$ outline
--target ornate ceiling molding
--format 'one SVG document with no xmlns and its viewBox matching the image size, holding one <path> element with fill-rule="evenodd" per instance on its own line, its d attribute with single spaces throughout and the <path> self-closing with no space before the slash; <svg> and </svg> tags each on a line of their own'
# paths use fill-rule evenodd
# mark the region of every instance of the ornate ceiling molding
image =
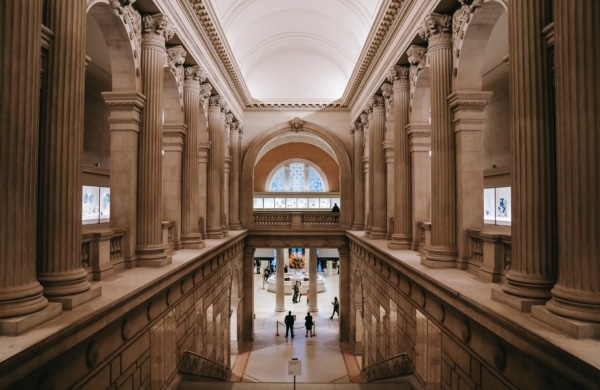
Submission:
<svg viewBox="0 0 600 390">
<path fill-rule="evenodd" d="M 375 22 L 379 25 L 371 31 L 367 44 L 363 50 L 345 92 L 341 103 L 270 103 L 254 102 L 249 95 L 238 67 L 234 62 L 232 52 L 217 22 L 213 20 L 213 13 L 207 0 L 188 0 L 194 10 L 202 28 L 206 34 L 233 84 L 242 100 L 244 111 L 349 111 L 348 107 L 372 64 L 391 28 L 401 8 L 407 0 L 388 0 L 386 9 L 382 9 L 379 16 Z"/>
</svg>

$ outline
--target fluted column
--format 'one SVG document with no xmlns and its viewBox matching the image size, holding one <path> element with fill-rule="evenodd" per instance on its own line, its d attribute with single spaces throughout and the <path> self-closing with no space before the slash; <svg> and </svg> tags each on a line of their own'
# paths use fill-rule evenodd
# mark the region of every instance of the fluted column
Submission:
<svg viewBox="0 0 600 390">
<path fill-rule="evenodd" d="M 284 288 L 284 248 L 276 248 L 276 303 L 275 312 L 284 312 L 285 310 L 284 297 L 285 293 Z"/>
<path fill-rule="evenodd" d="M 371 229 L 370 208 L 370 176 L 369 172 L 370 148 L 370 140 L 369 115 L 367 112 L 363 112 L 360 116 L 360 122 L 364 131 L 363 148 L 363 155 L 361 161 L 363 172 L 363 183 L 364 205 L 365 235 L 367 238 Z"/>
<path fill-rule="evenodd" d="M 351 133 L 353 142 L 353 161 L 352 165 L 353 177 L 353 195 L 354 199 L 353 212 L 353 219 L 351 227 L 352 230 L 360 230 L 364 229 L 364 217 L 365 213 L 364 206 L 364 180 L 362 162 L 364 143 L 364 136 L 363 125 L 358 121 L 352 125 Z"/>
<path fill-rule="evenodd" d="M 170 262 L 171 258 L 167 256 L 166 249 L 162 237 L 163 203 L 162 177 L 163 83 L 163 76 L 166 52 L 165 44 L 174 33 L 165 15 L 160 14 L 146 15 L 142 18 L 143 24 L 141 64 L 141 81 L 142 91 L 146 97 L 146 102 L 142 117 L 142 130 L 140 134 L 139 155 L 138 231 L 136 253 L 138 257 L 138 263 L 143 266 L 160 266 Z"/>
<path fill-rule="evenodd" d="M 242 311 L 243 309 L 242 318 L 243 323 L 242 328 L 242 333 L 243 341 L 252 341 L 254 337 L 254 274 L 253 270 L 254 266 L 254 260 L 255 248 L 251 247 L 244 247 L 243 252 L 242 278 L 243 282 L 242 288 L 243 292 Z"/>
<path fill-rule="evenodd" d="M 234 121 L 230 130 L 231 146 L 231 158 L 230 186 L 229 197 L 230 201 L 229 224 L 230 229 L 238 230 L 242 228 L 240 217 L 240 190 L 239 186 L 240 178 L 240 161 L 242 128 L 242 124 L 238 121 Z"/>
<path fill-rule="evenodd" d="M 318 265 L 317 248 L 310 248 L 308 252 L 309 256 L 308 266 L 309 268 L 309 300 L 310 298 L 308 309 L 311 312 L 318 312 Z"/>
<path fill-rule="evenodd" d="M 422 38 L 428 41 L 428 51 L 430 63 L 431 117 L 431 174 L 431 245 L 426 248 L 426 255 L 422 263 L 434 267 L 454 267 L 457 252 L 456 245 L 456 207 L 455 158 L 454 137 L 451 112 L 447 99 L 452 91 L 452 46 L 451 15 L 433 13 L 426 16 L 425 21 L 419 32 Z"/>
<path fill-rule="evenodd" d="M 73 298 L 66 298 L 71 304 L 61 298 L 89 292 L 91 286 L 87 279 L 87 274 L 82 265 L 81 250 L 81 240 L 82 212 L 81 208 L 83 136 L 85 89 L 85 1 L 51 0 L 46 2 L 48 26 L 54 34 L 48 57 L 47 88 L 48 93 L 44 97 L 40 141 L 39 203 L 38 236 L 38 279 L 44 287 L 44 294 L 51 300 L 62 301 L 65 308 L 73 304 Z"/>
<path fill-rule="evenodd" d="M 207 219 L 207 238 L 219 239 L 225 237 L 221 226 L 222 196 L 222 180 L 221 180 L 224 161 L 223 154 L 223 145 L 221 136 L 223 131 L 221 111 L 222 111 L 220 96 L 216 95 L 211 97 L 208 112 L 208 128 L 211 145 L 208 162 L 208 170 Z"/>
<path fill-rule="evenodd" d="M 386 203 L 385 216 L 386 240 L 391 240 L 393 229 L 390 225 L 390 221 L 393 220 L 395 203 L 394 185 L 395 181 L 394 174 L 394 122 L 393 107 L 394 103 L 393 86 L 390 82 L 384 82 L 381 87 L 381 92 L 385 103 L 384 138 L 383 145 L 385 165 L 385 195 Z"/>
<path fill-rule="evenodd" d="M 199 141 L 198 152 L 198 164 L 199 168 L 198 190 L 197 199 L 199 203 L 199 230 L 203 239 L 207 237 L 206 230 L 207 213 L 208 183 L 208 163 L 211 146 L 209 138 L 208 125 L 208 111 L 210 96 L 213 86 L 209 83 L 204 83 L 200 85 L 201 113 L 201 118 L 199 126 L 198 143 Z"/>
<path fill-rule="evenodd" d="M 185 123 L 187 127 L 187 136 L 184 145 L 183 153 L 182 176 L 182 190 L 181 237 L 182 247 L 188 249 L 196 249 L 204 247 L 204 243 L 199 230 L 199 203 L 198 199 L 199 191 L 199 166 L 198 161 L 199 157 L 198 138 L 200 127 L 200 110 L 201 106 L 200 95 L 200 84 L 203 80 L 204 74 L 203 70 L 198 66 L 184 67 L 185 74 L 184 89 L 184 107 Z"/>
<path fill-rule="evenodd" d="M 223 198 L 222 203 L 223 207 L 221 224 L 224 235 L 226 236 L 229 229 L 229 225 L 230 217 L 229 219 L 230 205 L 230 184 L 232 160 L 231 143 L 231 131 L 234 124 L 234 118 L 232 112 L 226 112 L 224 116 L 225 120 L 223 144 L 224 148 L 223 153 L 224 159 L 222 180 L 223 180 L 222 194 Z"/>
<path fill-rule="evenodd" d="M 42 294 L 42 287 L 36 279 L 36 245 L 38 164 L 39 102 L 41 59 L 40 53 L 41 41 L 40 26 L 42 22 L 42 0 L 31 0 L 15 2 L 0 2 L 0 14 L 4 16 L 0 35 L 3 39 L 0 44 L 3 61 L 0 61 L 0 76 L 4 82 L 0 92 L 0 175 L 0 222 L 0 318 L 6 318 L 27 315 L 41 310 L 48 306 L 48 301 Z"/>
<path fill-rule="evenodd" d="M 507 284 L 502 287 L 504 292 L 516 297 L 543 301 L 551 297 L 550 290 L 556 281 L 556 227 L 553 134 L 554 125 L 549 101 L 551 86 L 548 71 L 545 41 L 540 33 L 547 23 L 546 16 L 548 12 L 546 0 L 533 0 L 525 2 L 511 2 L 509 9 L 509 38 L 511 126 L 512 190 L 512 247 L 511 270 L 506 274 Z"/>
<path fill-rule="evenodd" d="M 393 84 L 394 146 L 394 211 L 394 229 L 388 247 L 392 249 L 411 249 L 412 235 L 411 175 L 411 159 L 406 131 L 409 121 L 410 93 L 409 68 L 405 66 L 395 66 L 390 72 L 388 78 Z"/>
<path fill-rule="evenodd" d="M 386 227 L 386 208 L 384 207 L 386 203 L 385 170 L 385 155 L 383 150 L 385 110 L 383 97 L 378 95 L 374 95 L 371 104 L 371 111 L 369 117 L 369 145 L 370 149 L 369 176 L 369 189 L 370 195 L 369 208 L 370 222 L 371 228 L 367 236 L 372 239 L 385 239 L 387 230 Z"/>
<path fill-rule="evenodd" d="M 564 0 L 554 0 L 556 96 L 557 169 L 558 209 L 558 280 L 551 292 L 553 297 L 546 305 L 551 312 L 568 318 L 600 323 L 600 207 L 598 201 L 600 197 L 600 100 L 598 94 L 600 79 L 597 68 L 600 63 L 600 48 L 597 43 L 600 36 L 600 25 L 594 17 L 581 17 L 580 15 L 600 16 L 600 3 L 594 0 L 582 0 L 575 2 Z"/>
</svg>

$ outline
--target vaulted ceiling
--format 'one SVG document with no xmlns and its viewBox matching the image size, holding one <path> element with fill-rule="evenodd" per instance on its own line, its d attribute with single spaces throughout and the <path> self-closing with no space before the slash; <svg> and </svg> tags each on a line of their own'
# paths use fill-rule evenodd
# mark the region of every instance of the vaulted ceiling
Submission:
<svg viewBox="0 0 600 390">
<path fill-rule="evenodd" d="M 210 6 L 215 14 L 247 87 L 253 100 L 267 103 L 276 102 L 281 103 L 294 102 L 330 103 L 340 99 L 347 87 L 383 0 L 210 0 Z"/>
</svg>

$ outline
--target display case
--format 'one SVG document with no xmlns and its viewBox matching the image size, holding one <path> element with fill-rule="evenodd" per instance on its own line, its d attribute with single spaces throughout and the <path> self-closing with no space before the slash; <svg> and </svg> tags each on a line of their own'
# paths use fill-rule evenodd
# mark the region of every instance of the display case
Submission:
<svg viewBox="0 0 600 390">
<path fill-rule="evenodd" d="M 507 226 L 511 226 L 511 187 L 498 187 L 494 188 L 488 188 L 484 189 L 484 207 L 483 214 L 485 224 L 490 224 Z"/>
<path fill-rule="evenodd" d="M 94 224 L 108 222 L 110 221 L 110 201 L 111 203 L 110 187 L 104 187 L 83 185 L 82 188 L 82 224 Z"/>
</svg>

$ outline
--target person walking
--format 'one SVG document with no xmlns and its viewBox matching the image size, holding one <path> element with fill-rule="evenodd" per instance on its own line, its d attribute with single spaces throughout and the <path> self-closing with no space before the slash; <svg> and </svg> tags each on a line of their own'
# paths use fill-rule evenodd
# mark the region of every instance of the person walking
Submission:
<svg viewBox="0 0 600 390">
<path fill-rule="evenodd" d="M 288 333 L 291 333 L 291 338 L 294 338 L 294 333 L 293 326 L 295 321 L 294 317 L 291 313 L 291 311 L 289 311 L 284 320 L 284 322 L 286 326 L 286 338 L 288 337 Z"/>
<path fill-rule="evenodd" d="M 338 313 L 337 314 L 339 319 L 339 302 L 337 297 L 334 297 L 334 301 L 332 302 L 333 308 L 333 312 L 330 318 L 331 319 L 333 319 L 334 314 Z"/>
<path fill-rule="evenodd" d="M 307 290 L 305 296 L 306 294 L 306 302 L 308 306 L 310 298 L 309 291 L 309 290 Z"/>
<path fill-rule="evenodd" d="M 311 312 L 307 312 L 307 316 L 305 318 L 306 336 L 304 337 L 308 337 L 309 332 L 311 335 L 311 337 L 314 336 L 313 327 L 314 323 L 313 322 L 313 318 L 310 313 Z"/>
</svg>

